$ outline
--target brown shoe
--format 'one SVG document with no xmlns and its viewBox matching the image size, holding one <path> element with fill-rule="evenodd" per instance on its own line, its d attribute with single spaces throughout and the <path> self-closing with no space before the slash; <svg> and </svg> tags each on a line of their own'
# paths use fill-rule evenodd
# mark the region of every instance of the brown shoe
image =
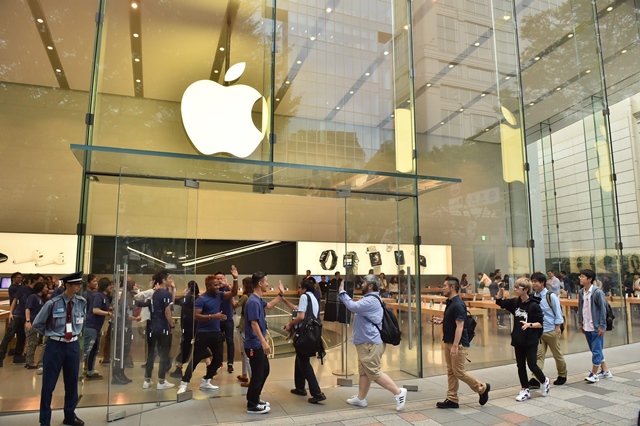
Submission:
<svg viewBox="0 0 640 426">
<path fill-rule="evenodd" d="M 244 382 L 240 383 L 241 387 L 249 387 L 249 383 L 251 382 L 248 381 L 246 382 Z"/>
<path fill-rule="evenodd" d="M 239 381 L 244 382 L 248 382 L 249 380 L 249 378 L 245 375 L 238 375 L 237 378 Z"/>
</svg>

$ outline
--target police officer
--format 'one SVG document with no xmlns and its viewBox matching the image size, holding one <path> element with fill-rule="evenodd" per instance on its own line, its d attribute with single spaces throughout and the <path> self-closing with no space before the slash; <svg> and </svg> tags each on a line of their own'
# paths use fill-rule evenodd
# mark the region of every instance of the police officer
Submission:
<svg viewBox="0 0 640 426">
<path fill-rule="evenodd" d="M 78 383 L 80 356 L 80 349 L 78 339 L 83 327 L 86 313 L 86 300 L 77 294 L 81 288 L 83 272 L 79 271 L 61 278 L 64 284 L 65 291 L 47 302 L 38 314 L 32 324 L 33 328 L 48 338 L 44 356 L 43 373 L 40 407 L 40 424 L 49 426 L 51 419 L 51 398 L 62 368 L 65 386 L 64 417 L 63 425 L 84 425 L 83 421 L 76 417 L 75 411 L 78 401 Z"/>
</svg>

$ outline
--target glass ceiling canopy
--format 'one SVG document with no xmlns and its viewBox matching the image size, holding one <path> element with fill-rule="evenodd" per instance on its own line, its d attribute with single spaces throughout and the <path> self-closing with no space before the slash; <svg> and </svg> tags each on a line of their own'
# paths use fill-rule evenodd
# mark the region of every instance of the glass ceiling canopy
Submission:
<svg viewBox="0 0 640 426">
<path fill-rule="evenodd" d="M 71 150 L 87 174 L 94 176 L 143 178 L 153 180 L 195 181 L 207 184 L 206 188 L 238 190 L 243 184 L 248 191 L 265 192 L 276 191 L 283 194 L 324 197 L 346 197 L 356 195 L 374 198 L 403 198 L 416 196 L 462 181 L 456 178 L 413 175 L 367 170 L 354 170 L 339 168 L 252 160 L 236 158 L 208 156 L 71 144 Z"/>
</svg>

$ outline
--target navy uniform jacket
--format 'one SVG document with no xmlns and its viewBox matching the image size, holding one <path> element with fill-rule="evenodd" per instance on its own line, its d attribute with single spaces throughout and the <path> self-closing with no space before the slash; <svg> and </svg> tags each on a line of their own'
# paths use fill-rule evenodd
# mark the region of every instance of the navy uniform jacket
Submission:
<svg viewBox="0 0 640 426">
<path fill-rule="evenodd" d="M 32 323 L 33 328 L 45 336 L 50 336 L 65 337 L 65 333 L 68 297 L 63 293 L 46 302 Z M 72 333 L 74 337 L 79 335 L 82 331 L 86 314 L 87 301 L 81 296 L 75 295 L 73 299 L 72 316 L 71 320 L 72 326 Z"/>
</svg>

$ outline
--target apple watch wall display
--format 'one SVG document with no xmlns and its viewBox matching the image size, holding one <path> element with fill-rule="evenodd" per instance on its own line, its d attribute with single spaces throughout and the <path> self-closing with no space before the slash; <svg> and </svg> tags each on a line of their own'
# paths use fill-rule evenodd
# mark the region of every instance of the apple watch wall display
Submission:
<svg viewBox="0 0 640 426">
<path fill-rule="evenodd" d="M 419 265 L 422 272 L 427 266 L 427 261 L 425 256 L 421 255 L 419 255 Z"/>
<path fill-rule="evenodd" d="M 338 258 L 336 252 L 333 250 L 326 250 L 322 251 L 320 256 L 319 261 L 323 270 L 334 270 L 337 264 Z M 329 257 L 331 257 L 330 266 L 329 264 L 328 268 L 326 263 Z"/>
<path fill-rule="evenodd" d="M 394 252 L 396 265 L 401 266 L 405 265 L 405 259 L 403 250 L 397 250 L 395 251 Z"/>
<path fill-rule="evenodd" d="M 369 256 L 370 262 L 372 267 L 376 267 L 382 265 L 382 260 L 380 252 L 377 250 L 376 246 L 372 245 L 367 248 L 367 252 Z"/>
</svg>

